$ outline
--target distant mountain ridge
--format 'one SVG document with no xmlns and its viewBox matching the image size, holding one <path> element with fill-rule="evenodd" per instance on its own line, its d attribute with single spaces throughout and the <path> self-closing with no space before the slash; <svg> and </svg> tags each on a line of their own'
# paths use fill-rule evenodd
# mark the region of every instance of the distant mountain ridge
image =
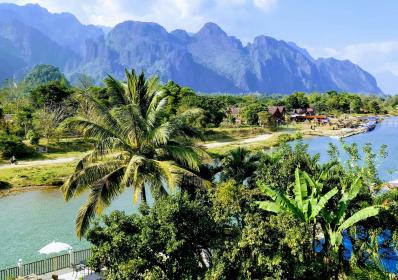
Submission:
<svg viewBox="0 0 398 280">
<path fill-rule="evenodd" d="M 37 5 L 20 6 L 12 4 L 0 4 L 0 59 L 7 62 L 7 67 L 0 64 L 0 80 L 13 77 L 20 77 L 35 65 L 41 63 L 51 64 L 61 68 L 68 77 L 79 72 L 92 76 L 96 81 L 101 81 L 108 73 L 123 79 L 125 68 L 143 69 L 150 75 L 157 74 L 162 81 L 173 80 L 182 85 L 191 87 L 198 91 L 211 93 L 216 92 L 242 93 L 249 92 L 274 93 L 288 94 L 295 91 L 320 92 L 331 90 L 379 94 L 381 92 L 374 77 L 350 61 L 341 61 L 333 58 L 315 59 L 304 49 L 291 42 L 280 41 L 264 35 L 256 37 L 254 41 L 244 46 L 240 40 L 229 35 L 214 23 L 207 23 L 196 33 L 191 34 L 180 29 L 169 32 L 159 24 L 130 21 L 120 23 L 110 30 L 106 28 L 82 24 L 70 13 L 54 14 Z"/>
</svg>

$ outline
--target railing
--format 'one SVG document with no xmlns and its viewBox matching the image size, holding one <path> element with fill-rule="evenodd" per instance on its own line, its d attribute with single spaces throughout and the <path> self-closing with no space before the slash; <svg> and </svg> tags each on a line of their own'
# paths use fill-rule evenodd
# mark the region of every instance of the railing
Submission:
<svg viewBox="0 0 398 280">
<path fill-rule="evenodd" d="M 19 276 L 24 276 L 32 274 L 41 275 L 63 269 L 71 267 L 71 256 L 69 253 L 62 255 L 53 257 L 29 263 L 23 264 L 19 268 L 18 266 L 4 269 L 0 270 L 0 280 L 9 280 L 15 278 Z M 84 250 L 73 252 L 73 263 L 76 264 L 86 261 L 93 255 L 91 249 Z"/>
</svg>

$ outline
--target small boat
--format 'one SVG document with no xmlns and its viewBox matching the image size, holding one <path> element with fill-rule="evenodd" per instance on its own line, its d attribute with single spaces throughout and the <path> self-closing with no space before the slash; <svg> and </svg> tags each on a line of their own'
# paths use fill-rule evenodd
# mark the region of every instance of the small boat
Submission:
<svg viewBox="0 0 398 280">
<path fill-rule="evenodd" d="M 365 125 L 367 126 L 365 126 L 368 132 L 374 130 L 376 128 L 377 122 L 375 121 L 370 121 Z"/>
</svg>

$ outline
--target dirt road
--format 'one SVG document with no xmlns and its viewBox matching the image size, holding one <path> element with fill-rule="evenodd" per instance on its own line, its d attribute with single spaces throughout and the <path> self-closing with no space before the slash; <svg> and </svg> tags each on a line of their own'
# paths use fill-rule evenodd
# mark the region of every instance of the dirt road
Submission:
<svg viewBox="0 0 398 280">
<path fill-rule="evenodd" d="M 66 158 L 62 158 L 47 160 L 24 161 L 18 161 L 18 164 L 16 165 L 6 164 L 2 164 L 0 165 L 0 169 L 15 168 L 33 167 L 37 166 L 48 165 L 56 164 L 69 163 L 74 161 L 78 158 L 73 157 L 70 157 Z"/>
</svg>

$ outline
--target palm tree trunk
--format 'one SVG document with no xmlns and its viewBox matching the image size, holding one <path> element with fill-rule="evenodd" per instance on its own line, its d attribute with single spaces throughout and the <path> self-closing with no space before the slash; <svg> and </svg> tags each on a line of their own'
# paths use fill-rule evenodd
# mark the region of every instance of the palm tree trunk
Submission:
<svg viewBox="0 0 398 280">
<path fill-rule="evenodd" d="M 147 205 L 147 198 L 146 193 L 145 186 L 143 186 L 141 191 L 141 195 L 142 203 L 146 205 Z"/>
</svg>

